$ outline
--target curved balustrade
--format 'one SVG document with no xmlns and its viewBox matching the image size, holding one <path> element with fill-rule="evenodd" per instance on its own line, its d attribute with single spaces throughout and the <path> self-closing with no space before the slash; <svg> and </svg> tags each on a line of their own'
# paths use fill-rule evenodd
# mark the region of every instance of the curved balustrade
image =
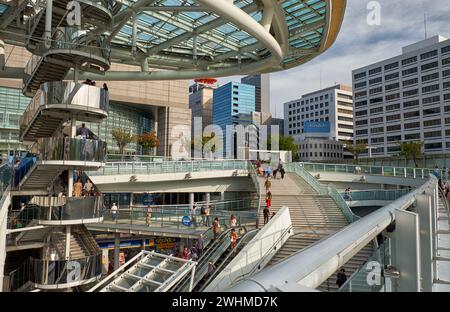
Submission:
<svg viewBox="0 0 450 312">
<path fill-rule="evenodd" d="M 402 189 L 400 190 L 381 190 L 359 191 L 355 191 L 340 193 L 344 200 L 349 201 L 393 201 L 407 194 L 413 190 L 406 189 Z"/>
<path fill-rule="evenodd" d="M 49 289 L 66 288 L 89 283 L 95 281 L 101 276 L 102 270 L 102 254 L 100 253 L 83 258 L 68 260 L 45 260 L 30 258 L 18 269 L 10 273 L 10 291 L 17 291 L 21 286 L 28 282 L 34 283 L 36 287 L 43 289 Z"/>
<path fill-rule="evenodd" d="M 217 217 L 221 225 L 225 227 L 229 227 L 229 221 L 232 214 L 236 216 L 238 226 L 244 226 L 255 227 L 257 216 L 257 210 L 246 211 L 214 210 L 210 213 L 209 220 L 202 218 L 198 208 L 194 217 L 186 204 L 186 208 L 178 207 L 175 209 L 170 209 L 170 207 L 158 208 L 152 208 L 152 213 L 149 214 L 147 208 L 136 208 L 129 210 L 119 210 L 114 214 L 110 211 L 103 212 L 103 224 L 114 226 L 120 225 L 129 226 L 130 228 L 149 227 L 159 227 L 183 229 L 204 229 L 212 226 L 213 220 Z M 190 217 L 190 223 L 186 224 L 182 222 L 185 216 Z"/>
<path fill-rule="evenodd" d="M 126 174 L 151 174 L 191 172 L 196 172 L 228 170 L 248 170 L 248 161 L 244 160 L 218 160 L 216 161 L 172 161 L 150 162 L 116 162 L 108 163 L 100 170 L 89 172 L 89 176 L 115 175 Z"/>
<path fill-rule="evenodd" d="M 81 20 L 84 29 L 92 28 L 91 26 L 103 27 L 108 24 L 111 23 L 115 1 L 111 0 L 92 1 L 86 0 L 77 0 L 77 2 L 80 6 Z M 45 22 L 45 8 L 41 8 L 35 15 L 28 19 L 25 26 L 27 37 L 27 48 L 31 51 L 33 51 L 36 45 L 43 40 L 43 35 L 45 30 L 44 26 Z M 52 26 L 60 25 L 61 26 L 66 26 L 67 22 L 66 15 L 62 15 L 67 9 L 67 5 L 70 0 L 54 0 L 52 5 L 60 10 L 53 10 L 52 15 Z"/>
<path fill-rule="evenodd" d="M 40 124 L 37 118 L 42 114 L 61 119 L 61 122 L 71 116 L 81 120 L 88 121 L 97 122 L 107 117 L 109 106 L 109 98 L 108 91 L 98 87 L 69 81 L 52 81 L 43 83 L 23 114 L 20 120 L 20 129 L 21 137 L 26 139 L 33 140 L 37 137 L 49 137 L 48 132 L 41 134 L 39 131 L 41 127 L 52 126 L 48 124 Z M 60 123 L 55 123 L 55 125 L 60 125 Z M 31 130 L 34 133 L 30 134 Z"/>
<path fill-rule="evenodd" d="M 103 197 L 99 196 L 82 197 L 80 198 L 74 197 L 66 198 L 68 197 L 60 198 L 39 196 L 35 196 L 28 204 L 24 210 L 18 212 L 12 211 L 9 217 L 8 228 L 13 229 L 25 227 L 34 220 L 43 225 L 61 225 L 78 224 L 97 223 L 103 221 L 102 213 L 103 211 Z"/>
<path fill-rule="evenodd" d="M 350 165 L 340 164 L 330 164 L 308 163 L 296 163 L 301 166 L 307 171 L 316 173 L 321 172 L 349 173 L 359 175 L 374 175 L 390 177 L 413 178 L 428 179 L 429 175 L 432 174 L 438 177 L 447 177 L 447 174 L 445 170 L 438 169 L 418 168 L 403 167 L 381 166 Z"/>
<path fill-rule="evenodd" d="M 81 139 L 67 138 L 41 138 L 37 140 L 37 148 L 39 152 L 39 160 L 48 162 L 51 161 L 57 161 L 72 162 L 76 161 L 89 162 L 104 162 L 106 154 L 106 142 L 98 140 Z"/>
</svg>

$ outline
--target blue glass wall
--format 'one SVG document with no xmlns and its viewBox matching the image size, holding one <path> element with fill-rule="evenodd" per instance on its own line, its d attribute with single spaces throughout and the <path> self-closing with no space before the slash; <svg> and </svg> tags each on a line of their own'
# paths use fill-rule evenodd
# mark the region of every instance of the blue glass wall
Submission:
<svg viewBox="0 0 450 312">
<path fill-rule="evenodd" d="M 227 150 L 226 146 L 227 144 L 226 139 L 227 135 L 226 130 L 226 126 L 237 125 L 241 125 L 246 126 L 252 122 L 251 113 L 255 111 L 255 86 L 233 82 L 231 82 L 214 90 L 213 99 L 213 111 L 212 116 L 213 124 L 220 126 L 222 128 L 223 134 L 222 140 L 225 154 Z"/>
</svg>

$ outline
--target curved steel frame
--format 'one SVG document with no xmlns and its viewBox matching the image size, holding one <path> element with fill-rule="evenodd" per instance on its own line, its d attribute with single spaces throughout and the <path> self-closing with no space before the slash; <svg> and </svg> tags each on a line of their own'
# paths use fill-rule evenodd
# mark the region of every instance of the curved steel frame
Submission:
<svg viewBox="0 0 450 312">
<path fill-rule="evenodd" d="M 292 0 L 239 0 L 235 1 L 191 0 L 180 1 L 180 5 L 173 5 L 165 0 L 122 0 L 123 9 L 113 16 L 112 26 L 97 27 L 92 33 L 108 34 L 112 47 L 112 61 L 141 66 L 141 72 L 108 72 L 104 75 L 85 72 L 81 72 L 80 79 L 87 78 L 105 80 L 159 80 L 186 79 L 211 76 L 218 77 L 239 74 L 247 74 L 279 71 L 297 66 L 306 62 L 328 49 L 335 40 L 340 29 L 346 6 L 346 0 L 310 0 L 306 1 Z M 9 33 L 7 43 L 18 43 L 25 39 L 8 31 L 9 27 L 0 27 L 1 32 Z M 10 68 L 0 72 L 1 77 L 12 77 L 16 72 Z M 148 67 L 161 69 L 165 71 L 149 71 Z M 5 13 L 0 15 L 0 26 L 2 18 Z M 73 74 L 69 72 L 68 79 Z"/>
</svg>

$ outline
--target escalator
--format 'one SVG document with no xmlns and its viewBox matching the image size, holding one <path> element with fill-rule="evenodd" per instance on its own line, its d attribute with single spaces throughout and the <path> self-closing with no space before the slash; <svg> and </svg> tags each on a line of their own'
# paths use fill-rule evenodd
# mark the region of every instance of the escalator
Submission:
<svg viewBox="0 0 450 312">
<path fill-rule="evenodd" d="M 226 250 L 215 264 L 216 268 L 213 273 L 205 277 L 196 284 L 192 291 L 201 292 L 210 284 L 210 282 L 214 280 L 222 270 L 228 266 L 228 265 L 241 250 L 255 237 L 259 230 L 260 229 L 254 229 L 244 234 L 239 240 L 237 245 L 235 249 L 230 248 Z"/>
<path fill-rule="evenodd" d="M 196 267 L 194 276 L 193 287 L 194 287 L 207 275 L 208 271 L 208 266 L 210 262 L 214 264 L 219 260 L 224 253 L 229 249 L 230 245 L 230 235 L 231 229 L 227 229 L 219 235 L 216 241 L 214 241 L 199 259 Z M 188 292 L 190 287 L 191 277 L 187 276 L 178 283 L 171 291 L 174 292 Z"/>
</svg>

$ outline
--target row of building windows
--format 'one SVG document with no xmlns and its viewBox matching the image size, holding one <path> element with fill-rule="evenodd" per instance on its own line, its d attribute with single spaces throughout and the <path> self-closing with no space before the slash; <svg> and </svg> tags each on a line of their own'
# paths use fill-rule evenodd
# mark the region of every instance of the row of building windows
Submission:
<svg viewBox="0 0 450 312">
<path fill-rule="evenodd" d="M 314 98 L 303 100 L 300 101 L 295 103 L 289 104 L 289 109 L 297 107 L 299 107 L 302 105 L 308 104 L 316 102 L 323 101 L 324 99 L 327 100 L 329 99 L 329 94 L 325 94 L 325 95 L 318 96 Z"/>
<path fill-rule="evenodd" d="M 301 108 L 301 109 L 299 108 L 296 110 L 289 111 L 289 115 L 292 115 L 296 113 L 298 114 L 301 112 L 306 112 L 311 110 L 312 111 L 315 109 L 321 109 L 325 107 L 329 107 L 329 102 L 325 102 L 325 103 L 316 104 L 315 106 L 310 106 Z"/>
<path fill-rule="evenodd" d="M 315 144 L 309 143 L 305 143 L 307 144 L 301 144 L 297 147 L 300 149 L 309 149 L 307 148 L 313 149 L 311 148 L 320 149 L 324 149 L 340 151 L 343 150 L 343 146 L 341 145 L 334 144 L 328 143 L 313 143 Z"/>
<path fill-rule="evenodd" d="M 427 60 L 434 57 L 438 57 L 438 50 L 434 50 L 421 54 L 420 57 L 421 61 Z M 403 67 L 413 64 L 417 63 L 418 57 L 414 56 L 409 58 L 408 58 L 401 61 Z M 399 62 L 393 62 L 395 63 L 388 64 L 384 66 L 384 71 L 388 71 L 396 69 L 399 67 Z M 382 67 L 377 67 L 369 70 L 369 76 L 378 74 L 382 72 Z M 362 72 L 354 75 L 354 80 L 359 80 L 367 77 L 367 72 Z M 450 53 L 450 45 L 445 47 L 441 48 L 441 54 L 445 54 Z"/>
<path fill-rule="evenodd" d="M 300 158 L 317 157 L 337 158 L 342 158 L 344 154 L 340 153 L 324 152 L 302 152 L 304 153 L 299 153 Z"/>
</svg>

